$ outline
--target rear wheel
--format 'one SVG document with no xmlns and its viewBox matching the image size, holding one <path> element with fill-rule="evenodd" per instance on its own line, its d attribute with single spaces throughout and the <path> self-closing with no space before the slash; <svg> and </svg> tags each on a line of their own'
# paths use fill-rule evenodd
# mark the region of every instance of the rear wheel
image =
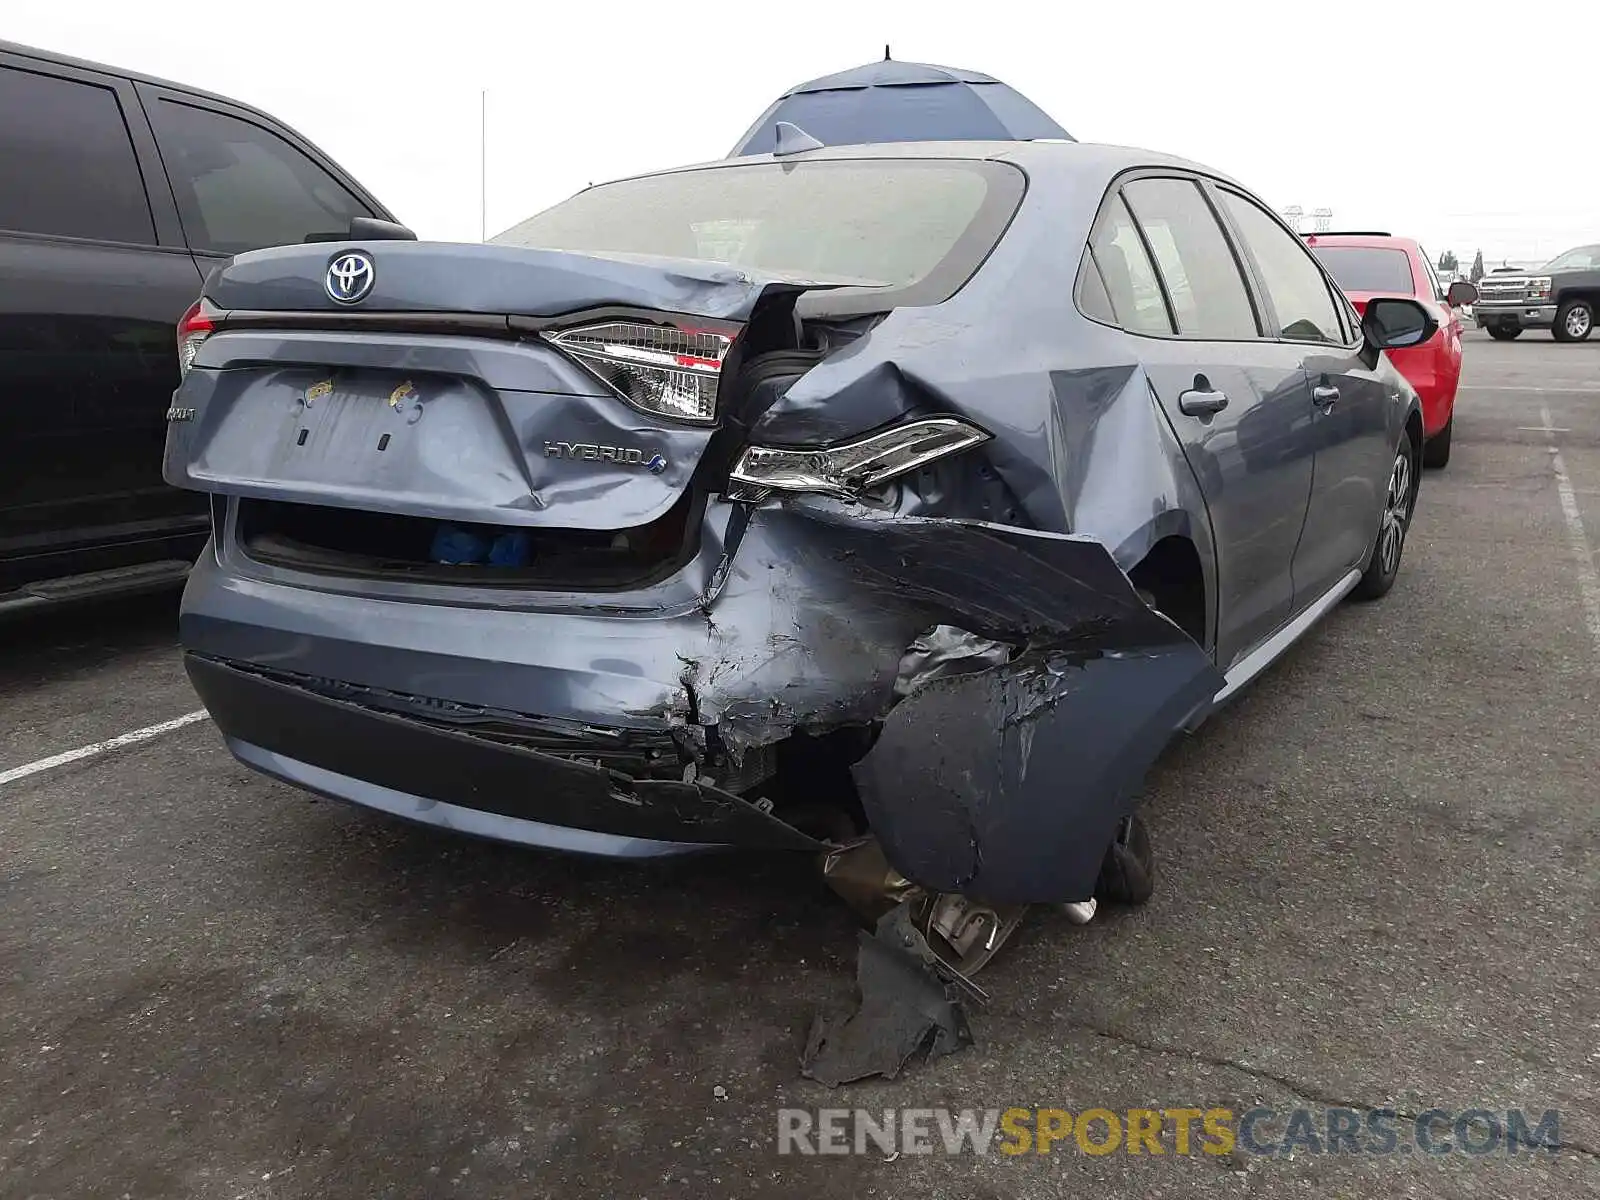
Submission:
<svg viewBox="0 0 1600 1200">
<path fill-rule="evenodd" d="M 1450 459 L 1453 418 L 1453 413 L 1438 434 L 1424 443 L 1423 463 L 1426 468 L 1435 469 L 1446 467 Z"/>
<path fill-rule="evenodd" d="M 1522 331 L 1520 326 L 1515 325 L 1499 324 L 1487 326 L 1487 331 L 1491 337 L 1497 340 L 1512 340 L 1518 337 Z"/>
<path fill-rule="evenodd" d="M 1591 334 L 1594 326 L 1594 307 L 1588 300 L 1569 300 L 1561 305 L 1557 312 L 1552 332 L 1557 341 L 1570 342 L 1587 340 Z"/>
<path fill-rule="evenodd" d="M 1101 902 L 1126 905 L 1140 905 L 1152 898 L 1154 885 L 1154 868 L 1153 851 L 1147 827 L 1138 814 L 1131 814 L 1119 822 L 1117 832 L 1105 855 L 1095 889 L 1095 898 Z"/>
<path fill-rule="evenodd" d="M 1409 428 L 1403 434 L 1392 466 L 1378 533 L 1368 564 L 1352 595 L 1356 600 L 1376 600 L 1389 592 L 1397 576 L 1411 519 L 1416 489 L 1413 467 L 1414 453 L 1412 435 Z"/>
</svg>

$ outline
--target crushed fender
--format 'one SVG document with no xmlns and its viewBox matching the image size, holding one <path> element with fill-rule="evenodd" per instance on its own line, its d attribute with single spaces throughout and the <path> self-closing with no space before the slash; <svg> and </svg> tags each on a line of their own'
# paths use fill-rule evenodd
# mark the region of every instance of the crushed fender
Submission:
<svg viewBox="0 0 1600 1200">
<path fill-rule="evenodd" d="M 1092 652 L 1031 649 L 1005 665 L 928 682 L 889 711 L 874 749 L 853 768 L 864 807 L 890 862 L 909 878 L 931 890 L 979 896 L 992 903 L 1060 903 L 1088 900 L 1118 820 L 1129 811 L 1146 771 L 1186 715 L 1216 690 L 1216 673 L 1204 651 L 1186 639 L 1144 651 Z"/>
</svg>

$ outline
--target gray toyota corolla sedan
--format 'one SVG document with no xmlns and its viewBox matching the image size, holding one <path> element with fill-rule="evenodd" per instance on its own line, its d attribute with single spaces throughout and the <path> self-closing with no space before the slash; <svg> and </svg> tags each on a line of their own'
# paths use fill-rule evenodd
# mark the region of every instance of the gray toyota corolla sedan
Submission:
<svg viewBox="0 0 1600 1200">
<path fill-rule="evenodd" d="M 180 623 L 189 674 L 232 752 L 247 765 L 310 790 L 459 832 L 584 853 L 639 857 L 729 847 L 815 851 L 870 829 L 897 870 L 925 887 L 1014 903 L 1086 899 L 1150 764 L 1176 730 L 1193 727 L 1347 595 L 1380 597 L 1394 582 L 1416 496 L 1421 429 L 1417 398 L 1381 352 L 1427 339 L 1432 321 L 1415 301 L 1377 299 L 1359 319 L 1297 236 L 1240 185 L 1195 164 L 1143 151 L 1073 143 L 958 143 L 815 149 L 708 164 L 593 187 L 481 245 L 420 243 L 399 228 L 364 224 L 350 240 L 244 253 L 212 274 L 178 337 L 186 375 L 169 414 L 166 479 L 213 495 L 214 538 L 188 581 Z"/>
</svg>

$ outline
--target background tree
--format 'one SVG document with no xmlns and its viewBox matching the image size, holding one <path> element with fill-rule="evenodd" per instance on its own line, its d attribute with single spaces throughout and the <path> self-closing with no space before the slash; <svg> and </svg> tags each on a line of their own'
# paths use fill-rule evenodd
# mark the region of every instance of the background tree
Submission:
<svg viewBox="0 0 1600 1200">
<path fill-rule="evenodd" d="M 1445 274 L 1456 273 L 1459 269 L 1459 263 L 1457 258 L 1451 250 L 1446 250 L 1440 257 L 1437 266 L 1440 273 Z"/>
<path fill-rule="evenodd" d="M 1482 251 L 1479 249 L 1476 254 L 1470 273 L 1470 280 L 1475 284 L 1482 279 L 1485 273 Z"/>
</svg>

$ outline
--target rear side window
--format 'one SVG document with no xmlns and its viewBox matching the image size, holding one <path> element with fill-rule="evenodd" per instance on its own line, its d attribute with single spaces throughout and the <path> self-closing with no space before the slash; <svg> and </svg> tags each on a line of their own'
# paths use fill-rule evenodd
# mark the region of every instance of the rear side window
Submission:
<svg viewBox="0 0 1600 1200">
<path fill-rule="evenodd" d="M 1432 261 L 1428 256 L 1425 250 L 1421 250 L 1422 258 L 1429 284 L 1433 291 L 1434 299 L 1444 304 L 1447 300 L 1447 293 L 1439 278 Z"/>
<path fill-rule="evenodd" d="M 102 86 L 0 66 L 0 166 L 0 229 L 41 234 L 141 244 L 155 243 L 152 219 L 139 167 L 116 92 Z"/>
<path fill-rule="evenodd" d="M 1119 195 L 1105 206 L 1091 238 L 1085 270 L 1097 268 L 1117 323 L 1124 329 L 1135 333 L 1171 335 L 1174 331 L 1156 273 L 1128 209 Z"/>
<path fill-rule="evenodd" d="M 677 258 L 716 262 L 762 274 L 878 290 L 877 295 L 894 294 L 898 303 L 937 303 L 960 289 L 998 241 L 1022 197 L 1024 176 L 1004 163 L 966 160 L 852 159 L 739 164 L 635 178 L 592 187 L 490 239 L 494 244 L 631 258 Z"/>
<path fill-rule="evenodd" d="M 1257 204 L 1233 192 L 1223 190 L 1223 202 L 1254 259 L 1279 324 L 1274 336 L 1297 341 L 1343 344 L 1345 339 L 1333 295 L 1325 278 L 1302 239 L 1289 232 Z"/>
<path fill-rule="evenodd" d="M 1148 178 L 1131 181 L 1122 192 L 1147 240 L 1167 290 L 1180 334 L 1204 339 L 1227 340 L 1256 339 L 1259 335 L 1255 314 L 1237 260 L 1211 208 L 1195 181 L 1175 178 Z"/>
<path fill-rule="evenodd" d="M 1345 291 L 1414 295 L 1415 289 L 1409 254 L 1402 250 L 1385 248 L 1317 245 L 1314 252 Z"/>
<path fill-rule="evenodd" d="M 308 156 L 281 137 L 255 124 L 215 111 L 163 99 L 150 106 L 149 112 L 175 196 L 185 235 L 192 249 L 230 255 L 268 246 L 301 243 L 312 235 L 345 235 L 352 217 L 372 215 L 369 209 Z"/>
<path fill-rule="evenodd" d="M 1093 320 L 1106 325 L 1115 325 L 1117 320 L 1101 274 L 1091 252 L 1086 250 L 1080 269 L 1075 290 L 1075 300 L 1081 312 Z"/>
</svg>

